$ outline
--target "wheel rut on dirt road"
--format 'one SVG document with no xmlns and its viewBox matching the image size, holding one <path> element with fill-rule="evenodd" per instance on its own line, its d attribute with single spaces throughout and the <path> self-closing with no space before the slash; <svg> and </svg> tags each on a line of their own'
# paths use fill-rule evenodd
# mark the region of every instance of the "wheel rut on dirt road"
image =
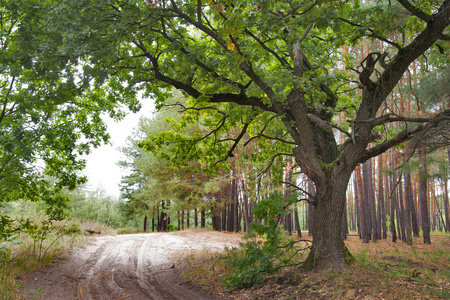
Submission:
<svg viewBox="0 0 450 300">
<path fill-rule="evenodd" d="M 213 250 L 221 250 L 225 247 L 232 247 L 238 244 L 239 238 L 235 236 L 224 234 L 220 237 L 216 232 L 204 231 L 187 232 L 136 234 L 113 236 L 105 236 L 95 239 L 94 243 L 83 249 L 77 249 L 64 261 L 54 264 L 46 268 L 37 270 L 26 276 L 21 291 L 24 299 L 123 299 L 148 299 L 161 300 L 190 299 L 194 300 L 205 299 L 218 299 L 195 286 L 184 284 L 183 279 L 178 276 L 174 263 L 171 259 L 175 254 L 185 253 L 206 248 Z"/>
</svg>

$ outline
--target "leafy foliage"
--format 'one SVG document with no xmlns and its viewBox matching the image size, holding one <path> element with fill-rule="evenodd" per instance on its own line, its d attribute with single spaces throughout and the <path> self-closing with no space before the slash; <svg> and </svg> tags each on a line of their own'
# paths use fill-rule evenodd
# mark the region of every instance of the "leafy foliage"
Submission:
<svg viewBox="0 0 450 300">
<path fill-rule="evenodd" d="M 297 200 L 297 195 L 294 194 L 286 201 L 281 193 L 272 193 L 269 197 L 257 203 L 253 210 L 256 221 L 252 223 L 249 232 L 246 236 L 247 242 L 241 245 L 242 249 L 233 253 L 233 257 L 229 262 L 237 271 L 223 279 L 228 289 L 235 289 L 249 286 L 257 282 L 261 282 L 267 274 L 272 274 L 277 270 L 285 266 L 293 263 L 295 254 L 302 250 L 295 245 L 296 241 L 291 238 L 285 237 L 278 223 L 281 217 L 287 214 L 286 207 Z"/>
<path fill-rule="evenodd" d="M 82 76 L 80 68 L 89 69 L 89 66 L 77 67 L 75 61 L 68 60 L 63 53 L 55 54 L 56 48 L 60 48 L 60 43 L 48 32 L 49 24 L 49 16 L 53 12 L 51 2 L 30 0 L 18 1 L 2 1 L 0 14 L 2 21 L 0 41 L 2 51 L 0 58 L 0 202 L 20 200 L 42 200 L 52 206 L 48 212 L 54 218 L 63 218 L 60 208 L 67 208 L 70 200 L 62 194 L 64 188 L 74 189 L 76 185 L 86 182 L 86 178 L 79 174 L 85 164 L 82 156 L 89 153 L 91 147 L 96 147 L 109 139 L 101 113 L 107 113 L 116 118 L 123 116 L 118 106 L 129 98 L 125 97 L 121 100 L 101 97 L 102 91 L 96 86 L 90 87 L 91 78 Z M 137 103 L 131 102 L 130 107 L 135 110 Z"/>
<path fill-rule="evenodd" d="M 246 142 L 246 137 L 257 142 L 262 152 L 246 155 L 256 161 L 273 163 L 278 156 L 294 156 L 303 173 L 312 180 L 316 188 L 315 214 L 322 224 L 316 226 L 314 252 L 321 267 L 343 265 L 344 251 L 341 241 L 333 240 L 331 252 L 339 254 L 336 262 L 327 261 L 325 236 L 333 232 L 337 237 L 345 205 L 345 189 L 352 172 L 357 165 L 390 149 L 433 127 L 442 127 L 450 112 L 445 107 L 426 118 L 417 119 L 395 115 L 383 108 L 386 99 L 394 90 L 411 64 L 425 54 L 432 65 L 448 65 L 448 45 L 441 42 L 448 38 L 450 3 L 446 0 L 432 2 L 386 1 L 276 1 L 272 0 L 250 1 L 127 1 L 105 0 L 81 1 L 65 0 L 40 4 L 30 0 L 26 10 L 18 10 L 14 1 L 7 2 L 13 17 L 18 13 L 26 22 L 11 34 L 21 39 L 7 45 L 21 45 L 18 65 L 6 70 L 5 88 L 11 86 L 18 70 L 33 72 L 18 73 L 26 82 L 14 89 L 4 89 L 4 101 L 10 91 L 50 91 L 50 93 L 35 93 L 38 103 L 47 104 L 51 117 L 47 119 L 45 107 L 37 107 L 39 124 L 47 124 L 45 134 L 36 134 L 37 147 L 28 150 L 32 155 L 28 156 L 13 142 L 13 137 L 30 133 L 19 126 L 13 125 L 2 133 L 5 138 L 2 151 L 16 157 L 28 157 L 32 164 L 37 155 L 47 163 L 44 172 L 58 177 L 55 187 L 62 185 L 73 187 L 77 180 L 76 171 L 81 167 L 74 154 L 86 153 L 86 146 L 79 142 L 84 135 L 94 146 L 101 133 L 101 110 L 120 118 L 115 108 L 122 102 L 136 109 L 136 95 L 141 92 L 144 97 L 154 96 L 158 107 L 169 105 L 173 86 L 189 98 L 183 108 L 187 113 L 164 130 L 150 135 L 139 145 L 167 159 L 167 166 L 182 166 L 187 170 L 204 169 L 202 176 L 226 168 L 227 159 L 233 157 L 237 146 Z M 29 161 L 17 161 L 17 168 L 8 173 L 32 183 L 42 173 L 29 171 Z M 398 131 L 381 134 L 392 123 L 405 123 Z M 383 50 L 362 49 L 368 41 L 382 44 Z M 353 61 L 347 46 L 362 47 Z M 60 129 L 55 137 L 47 133 L 53 125 Z M 85 130 L 78 129 L 84 124 L 95 124 Z M 22 186 L 48 187 L 43 183 Z M 13 124 L 26 124 L 25 120 L 20 120 Z M 31 59 L 26 53 L 36 53 Z M 338 132 L 342 133 L 342 140 L 337 138 Z"/>
</svg>

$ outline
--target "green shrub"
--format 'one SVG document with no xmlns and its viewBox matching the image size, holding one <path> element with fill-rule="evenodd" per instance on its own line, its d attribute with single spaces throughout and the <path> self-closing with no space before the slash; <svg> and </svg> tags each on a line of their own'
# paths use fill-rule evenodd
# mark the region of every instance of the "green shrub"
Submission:
<svg viewBox="0 0 450 300">
<path fill-rule="evenodd" d="M 176 231 L 180 230 L 178 228 L 178 226 L 172 224 L 168 224 L 167 227 L 167 231 L 170 232 Z"/>
<path fill-rule="evenodd" d="M 278 222 L 282 216 L 287 215 L 286 206 L 286 201 L 281 193 L 273 193 L 267 199 L 263 200 L 256 204 L 253 210 L 255 218 L 258 222 L 253 222 L 250 226 L 249 232 L 246 236 L 247 242 L 241 245 L 241 249 L 233 251 L 232 258 L 227 262 L 237 271 L 232 274 L 223 278 L 226 287 L 230 290 L 251 286 L 254 283 L 263 281 L 265 276 L 272 274 L 277 270 L 293 262 L 294 254 L 298 252 L 296 241 L 283 235 L 282 229 L 278 226 Z M 295 201 L 297 195 L 293 195 L 288 201 Z M 265 237 L 265 241 L 261 241 L 260 237 Z M 264 225 L 261 220 L 268 220 Z"/>
</svg>

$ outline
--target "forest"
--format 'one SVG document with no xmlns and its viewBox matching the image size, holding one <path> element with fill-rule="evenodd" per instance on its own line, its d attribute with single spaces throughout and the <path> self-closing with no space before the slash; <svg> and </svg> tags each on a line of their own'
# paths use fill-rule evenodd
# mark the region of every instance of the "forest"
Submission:
<svg viewBox="0 0 450 300">
<path fill-rule="evenodd" d="M 16 1 L 4 0 L 1 5 L 0 172 L 0 252 L 2 259 L 8 256 L 8 246 L 19 244 L 19 232 L 44 237 L 36 232 L 49 230 L 51 223 L 72 219 L 81 223 L 93 220 L 115 228 L 118 233 L 175 231 L 198 227 L 227 232 L 242 232 L 266 239 L 262 244 L 250 239 L 244 251 L 249 257 L 258 251 L 260 260 L 248 281 L 259 281 L 258 272 L 268 273 L 293 261 L 275 258 L 295 250 L 296 242 L 307 237 L 302 266 L 308 270 L 341 270 L 356 259 L 343 241 L 348 237 L 357 235 L 364 244 L 385 240 L 412 245 L 414 238 L 420 237 L 424 244 L 432 244 L 432 232 L 450 232 L 449 192 L 450 160 L 450 1 L 406 0 L 325 1 L 317 0 L 280 1 L 268 0 L 244 1 L 162 0 Z M 157 111 L 154 115 L 142 118 L 121 150 L 126 158 L 118 163 L 123 169 L 120 199 L 113 199 L 102 191 L 87 191 L 82 171 L 90 150 L 110 141 L 104 117 L 119 121 L 128 113 L 139 111 L 141 101 L 155 101 Z M 60 232 L 71 234 L 78 230 L 71 225 Z M 41 225 L 31 220 L 37 217 L 46 219 Z M 263 265 L 262 259 L 276 264 Z"/>
</svg>

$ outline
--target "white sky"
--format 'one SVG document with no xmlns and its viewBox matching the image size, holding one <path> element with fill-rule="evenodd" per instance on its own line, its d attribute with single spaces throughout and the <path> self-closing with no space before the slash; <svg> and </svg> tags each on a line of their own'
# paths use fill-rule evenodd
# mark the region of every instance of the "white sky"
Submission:
<svg viewBox="0 0 450 300">
<path fill-rule="evenodd" d="M 131 113 L 118 123 L 109 118 L 106 121 L 111 139 L 112 145 L 104 145 L 96 149 L 92 149 L 91 153 L 87 157 L 86 167 L 83 172 L 88 178 L 87 188 L 92 191 L 98 189 L 104 190 L 107 195 L 119 198 L 120 194 L 119 185 L 124 171 L 116 163 L 125 157 L 116 149 L 126 146 L 126 140 L 138 123 L 140 116 L 152 117 L 152 113 L 155 111 L 154 102 L 150 99 L 145 99 L 141 101 L 142 107 L 140 111 L 135 114 Z"/>
</svg>

